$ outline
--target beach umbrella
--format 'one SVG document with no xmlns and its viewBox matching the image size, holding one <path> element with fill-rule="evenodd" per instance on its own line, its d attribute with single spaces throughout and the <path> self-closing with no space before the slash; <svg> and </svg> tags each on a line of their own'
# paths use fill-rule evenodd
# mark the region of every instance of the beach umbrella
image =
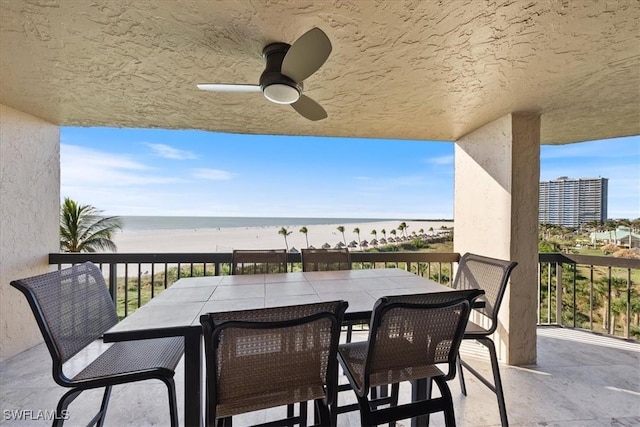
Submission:
<svg viewBox="0 0 640 427">
<path fill-rule="evenodd" d="M 357 247 L 357 243 L 354 241 L 353 241 L 349 243 L 348 246 L 350 248 L 355 248 Z"/>
<path fill-rule="evenodd" d="M 383 239 L 380 239 L 379 243 L 384 245 L 387 244 L 387 240 L 385 238 L 381 238 Z"/>
<path fill-rule="evenodd" d="M 299 251 L 294 247 L 292 247 L 289 252 L 292 253 L 299 253 Z"/>
<path fill-rule="evenodd" d="M 345 244 L 341 241 L 339 241 L 336 245 L 336 247 L 341 248 L 345 246 Z"/>
<path fill-rule="evenodd" d="M 362 247 L 367 247 L 368 245 L 368 244 L 367 240 L 365 240 L 361 242 L 360 245 Z"/>
<path fill-rule="evenodd" d="M 322 249 L 330 249 L 331 247 L 328 243 L 324 243 L 322 246 Z"/>
<path fill-rule="evenodd" d="M 379 242 L 378 241 L 378 240 L 374 238 L 370 243 L 371 245 L 376 246 L 377 246 Z"/>
<path fill-rule="evenodd" d="M 388 242 L 392 243 L 396 243 L 394 242 L 396 241 L 395 238 L 391 237 L 388 239 Z"/>
<path fill-rule="evenodd" d="M 309 245 L 309 249 L 317 249 L 315 247 L 311 245 L 310 247 Z"/>
</svg>

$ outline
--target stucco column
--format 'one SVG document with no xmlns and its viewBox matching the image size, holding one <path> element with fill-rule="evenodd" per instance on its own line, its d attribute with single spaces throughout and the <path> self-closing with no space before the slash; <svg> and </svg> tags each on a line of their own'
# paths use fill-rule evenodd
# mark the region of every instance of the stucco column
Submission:
<svg viewBox="0 0 640 427">
<path fill-rule="evenodd" d="M 460 253 L 471 252 L 493 257 L 517 261 L 518 265 L 513 272 L 499 313 L 499 325 L 494 339 L 501 360 L 512 365 L 532 364 L 536 362 L 537 265 L 538 252 L 537 241 L 540 150 L 540 119 L 539 115 L 514 113 L 505 116 L 480 128 L 456 141 L 455 152 L 455 171 L 454 250 Z"/>
<path fill-rule="evenodd" d="M 43 273 L 49 270 L 48 253 L 59 252 L 60 168 L 59 126 L 53 124 L 0 104 L 0 360 L 10 357 L 42 341 L 42 336 L 24 295 L 9 285 L 11 280 Z"/>
</svg>

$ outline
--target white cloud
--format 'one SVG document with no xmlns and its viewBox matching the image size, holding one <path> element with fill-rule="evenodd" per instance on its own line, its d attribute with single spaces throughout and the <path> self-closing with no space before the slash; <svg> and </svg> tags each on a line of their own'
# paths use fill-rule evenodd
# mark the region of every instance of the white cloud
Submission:
<svg viewBox="0 0 640 427">
<path fill-rule="evenodd" d="M 128 170 L 145 170 L 151 168 L 125 155 L 121 155 L 113 154 L 108 152 L 95 150 L 75 145 L 61 144 L 61 162 L 64 162 L 65 167 L 69 165 L 80 165 L 84 164 L 97 165 L 107 168 L 123 169 Z"/>
<path fill-rule="evenodd" d="M 425 160 L 425 162 L 429 164 L 442 165 L 452 165 L 454 162 L 454 157 L 453 155 L 450 155 L 446 156 L 432 157 Z"/>
<path fill-rule="evenodd" d="M 164 144 L 157 144 L 147 143 L 146 145 L 153 150 L 156 155 L 166 158 L 170 159 L 183 160 L 196 159 L 199 157 L 194 153 L 189 151 L 177 149 L 168 145 Z"/>
<path fill-rule="evenodd" d="M 61 187 L 62 195 L 66 196 L 69 189 L 78 187 L 89 188 L 93 191 L 97 188 L 126 187 L 154 184 L 161 184 L 185 182 L 181 179 L 164 175 L 154 175 L 154 169 L 126 155 L 119 155 L 67 144 L 61 144 Z"/>
<path fill-rule="evenodd" d="M 192 169 L 192 177 L 209 180 L 229 180 L 233 178 L 233 174 L 227 171 L 220 170 L 216 169 L 200 168 L 195 168 L 197 169 Z"/>
</svg>

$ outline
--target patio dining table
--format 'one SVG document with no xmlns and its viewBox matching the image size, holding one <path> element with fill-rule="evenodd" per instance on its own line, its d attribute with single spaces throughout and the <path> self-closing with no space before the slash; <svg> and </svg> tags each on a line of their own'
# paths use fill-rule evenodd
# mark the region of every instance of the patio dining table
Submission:
<svg viewBox="0 0 640 427">
<path fill-rule="evenodd" d="M 187 426 L 200 426 L 202 422 L 202 343 L 199 316 L 206 313 L 291 305 L 337 300 L 347 300 L 349 304 L 344 320 L 369 319 L 375 301 L 382 296 L 449 291 L 451 288 L 406 271 L 394 268 L 386 269 L 353 270 L 226 276 L 214 276 L 182 278 L 124 319 L 104 334 L 104 340 L 108 342 L 120 340 L 145 339 L 172 336 L 183 336 L 185 349 L 184 421 Z"/>
</svg>

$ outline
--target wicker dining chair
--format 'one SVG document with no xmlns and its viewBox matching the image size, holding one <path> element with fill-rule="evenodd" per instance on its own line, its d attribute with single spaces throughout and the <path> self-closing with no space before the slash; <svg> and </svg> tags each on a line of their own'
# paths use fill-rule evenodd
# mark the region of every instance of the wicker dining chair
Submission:
<svg viewBox="0 0 640 427">
<path fill-rule="evenodd" d="M 260 425 L 307 425 L 307 401 L 315 401 L 315 419 L 322 425 L 329 425 L 331 421 L 329 409 L 337 396 L 337 350 L 342 319 L 348 303 L 344 301 L 329 302 L 230 312 L 211 313 L 200 316 L 205 341 L 206 375 L 206 426 L 221 425 L 230 426 L 233 416 L 258 410 L 300 403 L 299 416 L 287 413 L 287 418 Z"/>
<path fill-rule="evenodd" d="M 183 354 L 184 346 L 182 337 L 116 342 L 85 367 L 81 372 L 70 378 L 64 373 L 64 364 L 93 342 L 101 338 L 102 334 L 118 322 L 116 310 L 101 272 L 94 264 L 88 262 L 37 276 L 11 281 L 11 285 L 21 291 L 26 297 L 37 322 L 53 361 L 53 378 L 58 385 L 72 388 L 59 399 L 53 426 L 63 425 L 68 405 L 85 390 L 105 387 L 100 409 L 88 425 L 102 426 L 108 405 L 112 386 L 151 379 L 161 380 L 168 387 L 170 422 L 173 427 L 178 425 L 176 394 L 174 378 L 175 368 Z"/>
<path fill-rule="evenodd" d="M 265 250 L 234 250 L 232 254 L 232 262 L 231 275 L 253 274 L 276 273 L 287 273 L 287 253 L 285 249 L 267 249 Z"/>
<path fill-rule="evenodd" d="M 373 308 L 368 341 L 340 344 L 338 358 L 357 397 L 362 426 L 371 426 L 438 412 L 444 412 L 446 426 L 455 426 L 455 420 L 452 397 L 447 382 L 455 376 L 457 354 L 472 303 L 483 292 L 477 290 L 434 293 L 384 297 L 378 300 Z M 426 398 L 398 405 L 399 382 L 422 380 L 427 379 Z M 391 401 L 385 398 L 384 402 L 369 396 L 371 388 L 391 384 Z M 433 380 L 441 391 L 441 397 L 432 399 L 430 389 Z M 390 407 L 378 408 L 383 403 L 391 403 Z M 447 368 L 445 372 L 436 364 L 444 364 Z"/>
<path fill-rule="evenodd" d="M 304 272 L 311 271 L 324 271 L 347 270 L 351 270 L 351 259 L 350 254 L 347 248 L 335 249 L 315 249 L 309 248 L 307 249 L 302 249 L 302 267 Z"/>
<path fill-rule="evenodd" d="M 488 326 L 484 327 L 470 320 L 467 325 L 463 339 L 470 339 L 475 340 L 485 346 L 489 351 L 493 376 L 493 384 L 467 363 L 459 357 L 458 362 L 460 384 L 463 395 L 467 394 L 462 365 L 492 391 L 496 394 L 502 426 L 508 426 L 508 421 L 504 396 L 495 345 L 491 337 L 498 325 L 498 313 L 512 270 L 517 266 L 517 262 L 497 259 L 470 253 L 465 253 L 460 260 L 453 285 L 453 289 L 482 289 L 485 293 L 483 298 L 485 305 L 480 308 L 474 308 L 474 312 L 479 314 Z"/>
</svg>

